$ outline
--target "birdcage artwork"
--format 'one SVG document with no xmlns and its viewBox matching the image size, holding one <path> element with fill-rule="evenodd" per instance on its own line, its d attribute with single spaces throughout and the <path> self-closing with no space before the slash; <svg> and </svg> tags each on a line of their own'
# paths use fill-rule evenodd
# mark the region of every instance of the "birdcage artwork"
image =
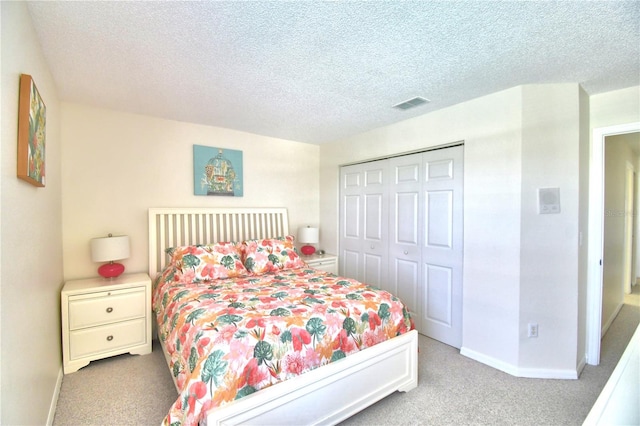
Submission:
<svg viewBox="0 0 640 426">
<path fill-rule="evenodd" d="M 242 168 L 242 151 L 197 145 L 193 145 L 194 161 L 194 195 L 219 196 L 243 196 Z"/>
</svg>

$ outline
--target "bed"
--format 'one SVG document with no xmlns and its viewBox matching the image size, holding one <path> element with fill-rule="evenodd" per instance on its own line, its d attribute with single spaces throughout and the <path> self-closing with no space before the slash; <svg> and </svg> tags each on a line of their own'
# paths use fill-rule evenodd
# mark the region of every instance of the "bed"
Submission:
<svg viewBox="0 0 640 426">
<path fill-rule="evenodd" d="M 154 318 L 158 319 L 156 329 L 179 395 L 164 422 L 168 424 L 206 424 L 211 425 L 252 424 L 336 424 L 396 391 L 406 392 L 417 386 L 418 337 L 407 311 L 397 298 L 352 280 L 310 268 L 292 252 L 293 242 L 289 234 L 287 213 L 285 208 L 151 208 L 149 212 L 149 273 L 154 279 Z M 248 354 L 249 360 L 240 358 L 240 354 Z"/>
</svg>

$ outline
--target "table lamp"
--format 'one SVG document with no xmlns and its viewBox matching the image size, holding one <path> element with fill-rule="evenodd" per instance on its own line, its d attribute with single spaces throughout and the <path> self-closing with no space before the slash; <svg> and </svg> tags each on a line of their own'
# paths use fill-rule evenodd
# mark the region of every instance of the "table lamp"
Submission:
<svg viewBox="0 0 640 426">
<path fill-rule="evenodd" d="M 312 244 L 317 244 L 319 241 L 319 230 L 320 229 L 308 226 L 306 227 L 302 227 L 298 229 L 298 240 L 302 243 L 307 245 L 302 246 L 300 250 L 305 255 L 311 255 L 315 252 L 315 248 Z"/>
<path fill-rule="evenodd" d="M 113 261 L 129 258 L 130 252 L 129 236 L 114 236 L 110 233 L 107 237 L 95 238 L 91 239 L 91 257 L 94 262 L 108 262 L 98 268 L 98 274 L 105 278 L 114 278 L 122 274 L 125 269 L 124 265 Z"/>
</svg>

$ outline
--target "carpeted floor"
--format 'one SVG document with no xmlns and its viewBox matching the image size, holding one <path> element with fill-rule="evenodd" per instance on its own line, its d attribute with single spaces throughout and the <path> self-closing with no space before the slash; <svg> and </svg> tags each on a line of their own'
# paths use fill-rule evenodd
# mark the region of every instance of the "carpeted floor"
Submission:
<svg viewBox="0 0 640 426">
<path fill-rule="evenodd" d="M 578 380 L 549 380 L 516 378 L 460 355 L 458 350 L 420 335 L 419 386 L 408 393 L 395 393 L 345 421 L 344 425 L 581 425 L 606 382 L 640 321 L 640 286 L 634 286 L 634 293 L 625 299 L 625 304 L 602 341 L 600 366 L 587 365 Z M 152 354 L 141 356 L 124 355 L 94 362 L 75 373 L 64 376 L 53 426 L 104 425 L 159 425 L 170 407 L 176 399 L 177 395 L 160 347 L 155 341 Z"/>
</svg>

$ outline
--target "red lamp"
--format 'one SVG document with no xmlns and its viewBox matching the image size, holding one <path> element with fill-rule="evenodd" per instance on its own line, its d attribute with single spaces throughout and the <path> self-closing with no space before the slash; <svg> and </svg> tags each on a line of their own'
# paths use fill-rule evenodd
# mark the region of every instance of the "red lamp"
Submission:
<svg viewBox="0 0 640 426">
<path fill-rule="evenodd" d="M 312 244 L 317 244 L 319 241 L 319 229 L 308 226 L 306 227 L 302 227 L 298 229 L 298 240 L 302 243 L 307 245 L 302 246 L 300 250 L 305 255 L 311 255 L 315 252 L 315 248 Z"/>
<path fill-rule="evenodd" d="M 91 253 L 93 262 L 109 262 L 98 267 L 98 273 L 105 278 L 114 278 L 122 274 L 125 269 L 124 265 L 113 262 L 117 260 L 129 258 L 130 252 L 129 236 L 113 236 L 110 233 L 108 237 L 98 238 L 91 239 Z"/>
</svg>

